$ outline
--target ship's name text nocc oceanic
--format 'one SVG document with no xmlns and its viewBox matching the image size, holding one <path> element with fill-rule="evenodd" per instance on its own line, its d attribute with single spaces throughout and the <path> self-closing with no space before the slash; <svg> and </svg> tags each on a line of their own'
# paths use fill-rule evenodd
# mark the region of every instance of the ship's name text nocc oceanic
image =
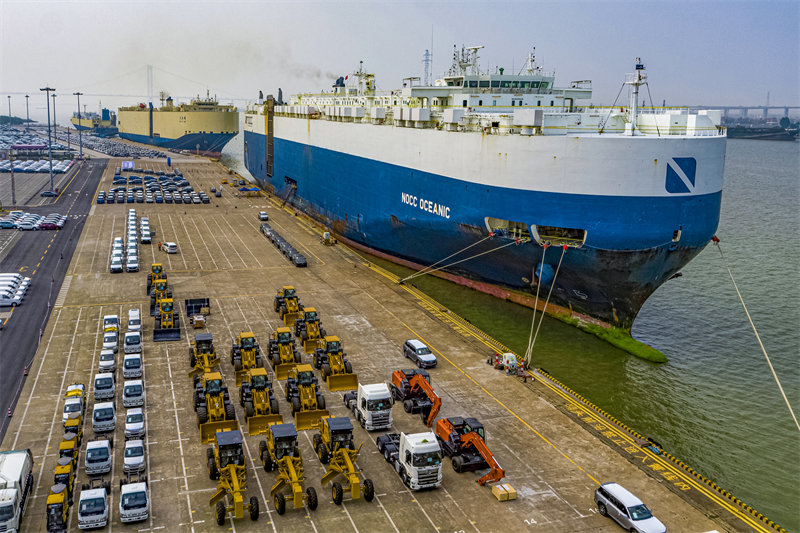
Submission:
<svg viewBox="0 0 800 533">
<path fill-rule="evenodd" d="M 402 203 L 414 207 L 418 207 L 419 209 L 442 217 L 448 219 L 450 218 L 450 207 L 437 203 L 406 193 L 401 193 L 401 199 Z"/>
</svg>

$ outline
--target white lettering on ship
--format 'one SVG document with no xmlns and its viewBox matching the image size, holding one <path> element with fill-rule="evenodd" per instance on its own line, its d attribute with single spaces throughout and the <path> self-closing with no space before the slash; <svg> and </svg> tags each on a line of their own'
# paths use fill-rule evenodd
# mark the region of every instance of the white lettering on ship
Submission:
<svg viewBox="0 0 800 533">
<path fill-rule="evenodd" d="M 413 207 L 418 207 L 422 210 L 442 217 L 448 219 L 450 218 L 450 207 L 440 204 L 406 193 L 401 193 L 401 202 Z"/>
</svg>

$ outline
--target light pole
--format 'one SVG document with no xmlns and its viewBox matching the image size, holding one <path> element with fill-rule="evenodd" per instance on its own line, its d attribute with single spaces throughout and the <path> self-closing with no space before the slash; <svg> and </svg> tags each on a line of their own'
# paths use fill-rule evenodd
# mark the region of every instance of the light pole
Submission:
<svg viewBox="0 0 800 533">
<path fill-rule="evenodd" d="M 48 147 L 49 161 L 50 183 L 50 190 L 52 193 L 54 188 L 53 183 L 53 176 L 52 153 L 52 146 L 50 124 L 50 107 L 49 102 L 50 98 L 50 91 L 55 91 L 55 88 L 46 87 L 44 88 L 40 88 L 40 91 L 45 91 L 46 93 L 47 110 L 48 122 Z"/>
<path fill-rule="evenodd" d="M 29 117 L 29 109 L 28 105 L 29 99 L 29 95 L 25 95 L 26 103 L 26 132 L 29 131 L 29 122 L 30 124 Z"/>
<path fill-rule="evenodd" d="M 58 96 L 54 93 L 52 94 L 53 104 L 53 126 L 54 134 L 53 134 L 56 140 L 58 139 L 57 134 L 57 130 L 56 109 L 56 96 Z"/>
<path fill-rule="evenodd" d="M 8 109 L 9 121 L 9 125 L 11 125 L 11 95 L 8 95 Z"/>
<path fill-rule="evenodd" d="M 72 93 L 77 96 L 78 110 L 78 121 L 79 119 L 78 125 L 79 137 L 80 153 L 80 157 L 83 158 L 82 147 L 82 126 L 81 122 L 80 101 L 80 96 L 84 93 L 78 92 Z"/>
</svg>

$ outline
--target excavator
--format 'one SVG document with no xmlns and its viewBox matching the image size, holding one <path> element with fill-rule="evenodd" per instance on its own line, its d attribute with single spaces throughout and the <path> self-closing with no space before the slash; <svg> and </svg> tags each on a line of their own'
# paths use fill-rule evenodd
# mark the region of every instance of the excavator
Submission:
<svg viewBox="0 0 800 533">
<path fill-rule="evenodd" d="M 283 286 L 278 290 L 274 300 L 275 311 L 278 312 L 286 327 L 294 325 L 296 320 L 300 318 L 303 308 L 293 286 Z"/>
<path fill-rule="evenodd" d="M 300 337 L 306 354 L 313 354 L 317 348 L 323 348 L 323 338 L 326 334 L 325 330 L 321 325 L 318 313 L 314 307 L 304 307 L 302 317 L 295 320 L 295 336 Z"/>
<path fill-rule="evenodd" d="M 485 444 L 485 430 L 483 424 L 473 418 L 452 417 L 437 419 L 435 431 L 436 437 L 442 450 L 451 460 L 453 468 L 458 473 L 490 468 L 489 472 L 475 481 L 482 486 L 488 483 L 495 483 L 499 481 L 505 476 L 505 472 L 495 459 L 492 453 Z"/>
<path fill-rule="evenodd" d="M 427 371 L 420 369 L 406 369 L 402 370 L 396 370 L 392 373 L 391 394 L 394 399 L 403 403 L 404 409 L 408 414 L 419 413 L 426 426 L 431 427 L 441 407 L 441 399 L 435 392 L 430 382 L 430 377 Z"/>
<path fill-rule="evenodd" d="M 209 333 L 200 333 L 195 335 L 194 341 L 189 349 L 189 361 L 192 369 L 189 373 L 190 377 L 211 372 L 213 368 L 219 364 L 219 358 L 217 357 L 213 343 L 213 336 Z"/>
<path fill-rule="evenodd" d="M 167 275 L 163 269 L 163 265 L 160 263 L 152 263 L 150 272 L 147 279 L 147 288 L 146 293 L 149 297 L 151 294 L 151 290 L 152 284 L 159 280 L 167 280 Z"/>
<path fill-rule="evenodd" d="M 209 478 L 218 482 L 216 491 L 209 500 L 209 505 L 215 508 L 216 523 L 222 527 L 229 512 L 233 513 L 233 518 L 240 519 L 244 516 L 244 511 L 248 510 L 251 521 L 257 521 L 259 516 L 259 501 L 255 496 L 251 497 L 248 504 L 244 503 L 244 494 L 247 488 L 247 480 L 246 461 L 243 450 L 243 442 L 241 433 L 237 430 L 226 430 L 215 433 L 213 441 L 215 445 L 207 450 L 207 457 Z M 226 505 L 224 499 L 227 495 L 233 500 L 233 505 Z"/>
<path fill-rule="evenodd" d="M 310 510 L 315 510 L 318 505 L 317 493 L 313 487 L 309 487 L 303 492 L 304 472 L 304 466 L 297 440 L 297 430 L 294 425 L 290 424 L 276 424 L 269 427 L 267 433 L 267 440 L 259 441 L 259 452 L 264 470 L 268 472 L 277 470 L 277 480 L 270 490 L 270 494 L 278 514 L 283 515 L 286 509 L 286 496 L 281 492 L 284 487 L 289 487 L 291 491 L 291 499 L 294 509 L 301 509 L 305 502 Z"/>
<path fill-rule="evenodd" d="M 310 364 L 298 365 L 291 369 L 287 377 L 286 388 L 286 400 L 291 403 L 291 412 L 294 417 L 296 427 L 300 430 L 305 430 L 319 427 L 321 423 L 320 419 L 330 414 L 325 408 L 326 403 L 324 397 L 318 389 L 317 379 Z"/>
<path fill-rule="evenodd" d="M 358 379 L 357 375 L 353 373 L 351 365 L 343 351 L 340 339 L 336 336 L 324 336 L 323 347 L 316 350 L 314 354 L 314 364 L 316 368 L 321 369 L 323 377 L 330 391 L 344 391 L 357 389 L 358 383 Z"/>
<path fill-rule="evenodd" d="M 150 316 L 155 316 L 156 314 L 159 302 L 167 298 L 172 298 L 173 295 L 172 290 L 166 279 L 160 279 L 153 282 L 150 294 Z"/>
<path fill-rule="evenodd" d="M 273 332 L 272 337 L 268 342 L 268 355 L 274 371 L 277 380 L 281 380 L 286 379 L 290 370 L 301 363 L 301 356 L 295 346 L 293 336 L 290 328 L 286 327 L 279 327 Z"/>
<path fill-rule="evenodd" d="M 235 409 L 229 398 L 227 387 L 223 385 L 222 375 L 218 372 L 210 372 L 195 377 L 194 408 L 197 414 L 197 419 L 201 434 L 201 440 L 205 445 L 214 442 L 215 434 L 220 431 L 238 431 L 239 427 L 235 417 Z"/>
<path fill-rule="evenodd" d="M 358 455 L 363 443 L 356 448 L 353 442 L 353 425 L 348 417 L 322 417 L 321 432 L 314 435 L 312 439 L 316 453 L 322 463 L 328 465 L 326 471 L 321 480 L 322 487 L 332 481 L 332 499 L 336 505 L 341 505 L 345 491 L 349 493 L 353 500 L 359 499 L 363 493 L 364 499 L 369 502 L 374 498 L 374 485 L 371 479 L 365 478 L 363 482 L 363 490 L 359 476 L 361 472 L 357 466 Z M 334 480 L 340 474 L 344 479 L 344 485 Z"/>
<path fill-rule="evenodd" d="M 231 363 L 235 370 L 236 374 L 236 386 L 240 386 L 243 378 L 250 369 L 263 366 L 260 347 L 256 340 L 253 332 L 241 332 L 237 337 L 231 348 Z"/>
<path fill-rule="evenodd" d="M 180 340 L 180 329 L 179 320 L 177 313 L 174 309 L 174 304 L 172 298 L 167 298 L 159 301 L 157 305 L 158 312 L 155 318 L 155 324 L 153 336 L 154 342 L 173 341 Z"/>
<path fill-rule="evenodd" d="M 249 436 L 265 434 L 269 426 L 276 423 L 282 423 L 283 419 L 279 412 L 278 402 L 273 394 L 272 384 L 265 369 L 261 367 L 256 367 L 246 373 L 240 384 L 240 404 L 244 409 L 247 422 Z"/>
</svg>

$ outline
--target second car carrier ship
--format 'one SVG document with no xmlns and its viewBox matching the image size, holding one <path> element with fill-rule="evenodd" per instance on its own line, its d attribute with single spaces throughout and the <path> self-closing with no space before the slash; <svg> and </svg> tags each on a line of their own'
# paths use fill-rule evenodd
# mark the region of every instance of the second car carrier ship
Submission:
<svg viewBox="0 0 800 533">
<path fill-rule="evenodd" d="M 450 279 L 505 298 L 541 303 L 550 292 L 548 310 L 611 325 L 629 332 L 635 317 L 649 295 L 678 272 L 710 242 L 719 221 L 726 141 L 720 112 L 639 109 L 639 89 L 646 81 L 643 64 L 637 59 L 635 72 L 627 76 L 630 104 L 598 109 L 586 103 L 592 94 L 590 81 L 574 81 L 556 88 L 554 75 L 537 65 L 532 53 L 520 73 L 484 72 L 478 68 L 478 46 L 455 52 L 451 70 L 431 85 L 420 85 L 417 78 L 407 78 L 400 89 L 379 93 L 373 75 L 361 68 L 347 79 L 339 78 L 329 93 L 294 95 L 287 104 L 268 97 L 247 109 L 244 128 L 245 166 L 262 186 L 318 220 L 350 243 L 392 260 L 418 268 L 433 266 Z"/>
</svg>

